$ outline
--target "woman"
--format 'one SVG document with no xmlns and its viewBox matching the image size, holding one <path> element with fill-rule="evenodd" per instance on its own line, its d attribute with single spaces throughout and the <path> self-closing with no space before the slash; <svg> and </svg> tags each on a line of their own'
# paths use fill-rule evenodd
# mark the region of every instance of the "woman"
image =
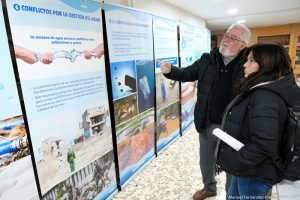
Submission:
<svg viewBox="0 0 300 200">
<path fill-rule="evenodd" d="M 257 44 L 249 48 L 250 52 L 247 61 L 244 65 L 244 79 L 236 88 L 239 95 L 229 104 L 224 113 L 222 124 L 222 129 L 229 134 L 243 143 L 245 146 L 238 151 L 236 151 L 225 143 L 221 142 L 218 149 L 217 164 L 228 173 L 233 175 L 230 184 L 227 195 L 227 199 L 265 199 L 268 191 L 275 184 L 281 180 L 279 168 L 281 161 L 280 150 L 281 152 L 281 143 L 286 126 L 288 116 L 288 112 L 286 104 L 294 105 L 300 101 L 300 94 L 293 75 L 291 65 L 291 61 L 283 46 L 271 43 Z"/>
</svg>

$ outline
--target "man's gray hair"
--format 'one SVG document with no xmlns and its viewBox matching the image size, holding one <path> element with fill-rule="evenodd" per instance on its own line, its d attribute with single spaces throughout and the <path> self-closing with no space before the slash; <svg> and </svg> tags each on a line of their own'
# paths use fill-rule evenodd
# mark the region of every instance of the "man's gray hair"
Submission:
<svg viewBox="0 0 300 200">
<path fill-rule="evenodd" d="M 227 32 L 232 29 L 239 29 L 243 31 L 243 33 L 240 37 L 240 40 L 245 41 L 243 42 L 248 43 L 250 39 L 251 35 L 251 32 L 249 28 L 247 28 L 247 26 L 243 24 L 233 24 L 227 29 L 226 33 Z"/>
</svg>

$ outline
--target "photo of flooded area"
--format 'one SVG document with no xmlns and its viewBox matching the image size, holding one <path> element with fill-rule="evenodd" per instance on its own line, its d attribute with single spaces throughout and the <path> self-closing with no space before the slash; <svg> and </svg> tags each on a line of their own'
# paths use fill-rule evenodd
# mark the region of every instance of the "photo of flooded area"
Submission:
<svg viewBox="0 0 300 200">
<path fill-rule="evenodd" d="M 179 100 L 179 82 L 165 78 L 163 74 L 161 72 L 156 74 L 155 83 L 156 81 L 156 102 L 157 108 L 158 110 Z"/>
<path fill-rule="evenodd" d="M 118 153 L 119 165 L 120 171 L 122 176 L 123 171 L 128 167 L 133 166 L 131 165 L 136 165 L 141 161 L 143 157 L 152 150 L 154 155 L 154 131 L 155 127 L 154 120 L 154 109 L 152 108 L 147 111 L 128 121 L 116 127 L 118 148 Z"/>
<path fill-rule="evenodd" d="M 115 120 L 115 124 L 117 125 L 128 120 L 132 118 L 138 114 L 137 101 L 137 93 L 134 94 L 120 99 L 114 101 L 114 106 Z"/>
<path fill-rule="evenodd" d="M 66 179 L 60 182 L 43 195 L 43 200 L 83 200 L 102 199 L 106 199 L 116 188 L 116 184 L 114 159 L 113 150 L 107 152 L 102 156 L 74 173 Z"/>
<path fill-rule="evenodd" d="M 59 127 L 61 131 L 53 135 L 42 140 L 41 144 L 34 146 L 39 149 L 36 157 L 39 182 L 41 187 L 42 195 L 47 194 L 53 187 L 69 178 L 93 161 L 105 155 L 113 149 L 112 143 L 111 126 L 108 109 L 104 106 L 97 106 L 86 109 L 84 109 L 80 112 L 73 112 L 68 116 L 70 121 L 66 127 L 71 127 L 73 131 L 64 131 Z M 75 130 L 78 134 L 71 135 Z M 61 116 L 61 120 L 65 117 Z M 74 119 L 70 119 L 74 115 Z M 79 121 L 75 119 L 80 119 Z"/>
<path fill-rule="evenodd" d="M 179 101 L 176 102 L 162 109 L 157 112 L 157 123 L 156 130 L 158 143 L 159 143 L 161 139 L 166 138 L 178 131 L 180 126 L 179 113 L 180 113 L 179 106 Z"/>
</svg>

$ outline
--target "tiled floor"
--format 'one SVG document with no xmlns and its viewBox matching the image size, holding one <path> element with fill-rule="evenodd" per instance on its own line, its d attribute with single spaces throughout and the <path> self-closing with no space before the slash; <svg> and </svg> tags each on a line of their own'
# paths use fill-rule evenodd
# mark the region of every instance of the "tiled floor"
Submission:
<svg viewBox="0 0 300 200">
<path fill-rule="evenodd" d="M 195 191 L 202 188 L 201 176 L 199 164 L 199 140 L 198 134 L 193 125 L 183 134 L 183 136 L 178 138 L 169 146 L 146 166 L 132 179 L 128 181 L 128 183 L 124 185 L 122 191 L 117 193 L 112 199 L 115 200 L 192 200 L 192 196 Z M 209 199 L 214 200 L 225 200 L 225 191 L 224 187 L 225 183 L 225 176 L 224 172 L 216 176 L 217 182 L 217 196 Z M 276 198 L 275 188 L 273 188 L 272 200 Z"/>
</svg>

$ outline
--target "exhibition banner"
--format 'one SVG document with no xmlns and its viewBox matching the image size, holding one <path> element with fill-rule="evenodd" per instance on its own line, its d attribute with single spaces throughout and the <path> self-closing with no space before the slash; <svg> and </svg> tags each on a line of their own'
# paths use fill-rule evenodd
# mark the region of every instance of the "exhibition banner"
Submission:
<svg viewBox="0 0 300 200">
<path fill-rule="evenodd" d="M 195 46 L 194 48 L 195 40 L 195 34 L 194 34 L 196 27 L 192 25 L 181 22 L 180 25 L 179 29 L 180 33 L 180 48 L 181 64 L 181 68 L 186 67 L 190 65 L 195 61 L 194 52 Z"/>
<path fill-rule="evenodd" d="M 210 32 L 208 29 L 201 27 L 195 27 L 194 32 L 194 55 L 195 61 L 201 58 L 202 54 L 204 53 L 208 53 L 210 52 L 211 44 L 210 46 L 211 41 L 211 37 Z"/>
<path fill-rule="evenodd" d="M 150 14 L 127 8 L 108 4 L 104 4 L 106 26 L 109 54 L 113 102 L 114 104 L 114 118 L 116 126 L 116 135 L 120 177 L 120 184 L 122 185 L 138 170 L 150 159 L 154 156 L 154 132 L 155 128 L 154 115 L 154 72 L 152 22 L 152 15 Z"/>
<path fill-rule="evenodd" d="M 0 4 L 0 53 L 1 57 L 0 62 L 0 107 L 1 105 L 0 114 L 0 190 L 0 200 L 15 199 L 38 199 L 38 193 L 30 154 L 31 154 L 28 141 L 29 136 L 26 131 L 18 94 L 11 58 L 6 31 L 4 23 L 4 18 L 2 8 L 2 1 Z"/>
<path fill-rule="evenodd" d="M 181 67 L 186 67 L 192 64 L 199 59 L 200 59 L 203 53 L 210 53 L 210 32 L 207 28 L 199 27 L 184 23 L 180 23 L 180 43 L 181 63 Z M 194 117 L 193 113 L 194 111 L 195 104 L 197 100 L 196 87 L 197 89 L 197 81 L 195 82 L 186 82 L 181 84 L 181 111 L 182 121 L 181 125 L 182 131 L 186 129 L 193 121 Z"/>
<path fill-rule="evenodd" d="M 206 35 L 206 52 L 209 53 L 210 53 L 211 49 L 211 31 L 209 29 L 205 29 Z"/>
<path fill-rule="evenodd" d="M 23 93 L 25 106 L 36 164 L 38 179 L 43 199 L 107 199 L 116 189 L 116 181 L 109 107 L 106 80 L 104 55 L 101 7 L 101 3 L 90 0 L 81 1 L 65 0 L 11 0 L 7 2 L 7 6 L 18 69 Z"/>
<path fill-rule="evenodd" d="M 181 128 L 183 132 L 193 121 L 194 119 L 194 109 L 196 101 L 196 82 L 182 82 L 181 85 Z M 181 63 L 181 67 L 183 68 L 188 66 L 194 63 L 195 59 L 195 44 L 198 42 L 195 42 L 195 33 L 196 27 L 192 25 L 184 23 L 183 24 L 181 21 L 179 31 L 180 29 L 180 47 Z"/>
<path fill-rule="evenodd" d="M 177 21 L 157 16 L 153 16 L 153 26 L 154 48 L 156 64 L 155 72 L 156 92 L 156 118 L 157 150 L 158 152 L 167 145 L 175 138 L 180 134 L 180 122 L 179 99 L 179 82 L 165 78 L 160 69 L 160 65 L 158 61 L 163 61 L 168 62 L 174 66 L 178 67 L 178 46 Z"/>
</svg>

